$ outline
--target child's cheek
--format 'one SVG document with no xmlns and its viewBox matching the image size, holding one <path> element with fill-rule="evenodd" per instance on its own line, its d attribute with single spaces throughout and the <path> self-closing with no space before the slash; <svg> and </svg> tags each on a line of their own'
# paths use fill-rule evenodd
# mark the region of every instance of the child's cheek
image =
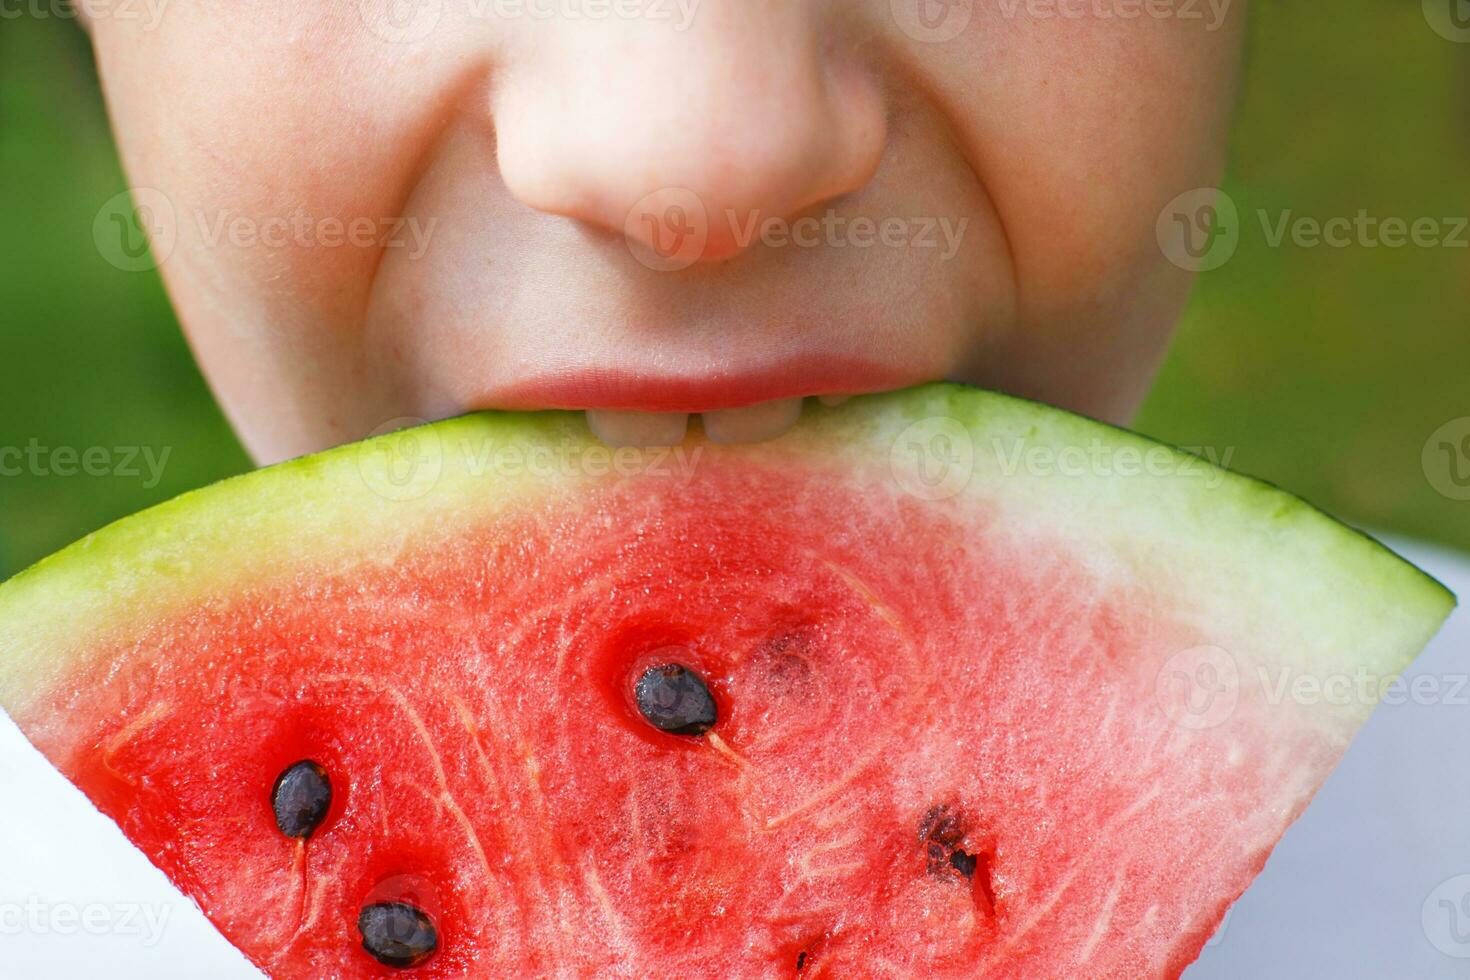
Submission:
<svg viewBox="0 0 1470 980">
<path fill-rule="evenodd" d="M 456 51 L 451 38 L 411 65 L 412 48 L 383 41 L 364 29 L 357 3 L 226 3 L 194 0 L 169 3 L 155 23 L 110 19 L 92 24 L 99 68 L 125 172 L 155 246 L 155 259 L 199 359 L 236 426 L 257 458 L 274 459 L 359 435 L 384 417 L 370 386 L 362 383 L 356 338 L 384 235 L 392 234 L 421 162 L 428 156 L 458 86 L 475 75 L 483 46 Z"/>
<path fill-rule="evenodd" d="M 383 240 L 402 227 L 402 205 L 464 78 L 473 75 L 482 51 L 469 46 L 457 57 L 451 38 L 436 46 L 432 58 L 411 59 L 413 48 L 384 41 L 364 29 L 358 3 L 295 4 L 171 3 L 152 31 L 115 21 L 97 31 L 98 61 L 130 186 L 157 189 L 169 205 L 176 242 L 161 270 L 171 284 L 207 290 L 222 300 L 260 304 L 260 323 L 346 327 L 359 317 Z"/>
<path fill-rule="evenodd" d="M 1188 291 L 1192 276 L 1169 262 L 1158 243 L 1157 223 L 1167 204 L 1186 190 L 1219 186 L 1237 75 L 1245 0 L 1003 0 L 976 4 L 964 43 L 912 44 L 903 49 L 916 71 L 926 72 L 980 182 L 995 203 L 1015 267 L 1018 314 L 1017 328 L 989 347 L 971 378 L 1123 422 L 1130 416 Z"/>
<path fill-rule="evenodd" d="M 1161 3 L 1157 0 L 1016 0 L 975 6 L 980 31 L 969 51 L 948 53 L 953 60 L 934 73 L 952 99 L 965 105 L 951 115 L 960 122 L 979 174 L 1006 221 L 1025 298 L 1036 303 L 1116 290 L 1162 259 L 1155 238 L 1155 220 L 1166 203 L 1185 190 L 1217 184 L 1221 174 L 1239 51 L 1244 2 Z M 1096 11 L 1139 12 L 1136 16 L 1099 16 Z M 1086 14 L 1061 17 L 1063 9 Z"/>
</svg>

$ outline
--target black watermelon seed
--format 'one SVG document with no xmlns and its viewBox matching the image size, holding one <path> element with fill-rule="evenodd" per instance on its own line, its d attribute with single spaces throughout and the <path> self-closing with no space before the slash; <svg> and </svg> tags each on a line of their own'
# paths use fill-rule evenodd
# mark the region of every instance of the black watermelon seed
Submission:
<svg viewBox="0 0 1470 980">
<path fill-rule="evenodd" d="M 649 668 L 636 680 L 635 695 L 638 708 L 645 719 L 659 730 L 673 734 L 699 736 L 714 726 L 717 720 L 717 706 L 703 679 L 695 672 L 679 664 L 666 664 Z"/>
<path fill-rule="evenodd" d="M 278 829 L 288 837 L 304 839 L 311 836 L 327 816 L 332 798 L 331 786 L 325 769 L 314 761 L 304 760 L 291 765 L 279 775 L 272 790 L 271 801 Z"/>
<path fill-rule="evenodd" d="M 962 850 L 956 850 L 949 856 L 949 862 L 951 866 L 967 879 L 972 879 L 978 863 L 977 857 Z"/>
<path fill-rule="evenodd" d="M 359 913 L 358 926 L 363 948 L 380 963 L 395 968 L 406 969 L 422 963 L 436 951 L 438 943 L 437 931 L 431 918 L 427 913 L 408 903 L 394 901 L 367 905 Z"/>
</svg>

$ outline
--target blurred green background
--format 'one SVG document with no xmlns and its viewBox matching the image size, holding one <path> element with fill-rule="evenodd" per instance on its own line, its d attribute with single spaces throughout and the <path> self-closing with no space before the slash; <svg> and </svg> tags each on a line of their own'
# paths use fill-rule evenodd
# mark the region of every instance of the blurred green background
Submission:
<svg viewBox="0 0 1470 980">
<path fill-rule="evenodd" d="M 1137 427 L 1174 443 L 1233 450 L 1232 466 L 1286 486 L 1350 521 L 1470 548 L 1470 504 L 1436 492 L 1420 460 L 1425 441 L 1445 422 L 1470 415 L 1470 248 L 1271 247 L 1256 216 L 1259 209 L 1322 219 L 1359 213 L 1407 219 L 1470 216 L 1470 43 L 1453 43 L 1431 30 L 1419 2 L 1347 0 L 1332 4 L 1255 2 L 1228 192 L 1242 214 L 1239 250 L 1225 266 L 1202 275 L 1178 339 Z M 73 21 L 10 13 L 0 30 L 0 446 L 146 447 L 169 454 L 162 479 L 153 486 L 143 465 L 138 475 L 0 476 L 0 578 L 116 517 L 250 466 L 190 358 L 155 273 L 124 273 L 104 261 L 93 242 L 92 226 L 101 204 L 124 188 L 84 37 Z"/>
</svg>

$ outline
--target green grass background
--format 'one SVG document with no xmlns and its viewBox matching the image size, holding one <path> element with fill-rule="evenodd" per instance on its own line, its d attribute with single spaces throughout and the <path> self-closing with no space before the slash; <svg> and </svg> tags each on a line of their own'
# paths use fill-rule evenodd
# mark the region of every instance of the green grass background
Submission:
<svg viewBox="0 0 1470 980">
<path fill-rule="evenodd" d="M 1137 427 L 1172 442 L 1234 450 L 1232 465 L 1292 489 L 1347 520 L 1470 548 L 1470 505 L 1438 494 L 1420 463 L 1422 445 L 1440 424 L 1470 414 L 1470 250 L 1270 247 L 1260 230 L 1256 209 L 1312 216 L 1446 217 L 1470 215 L 1470 44 L 1453 44 L 1431 31 L 1416 0 L 1339 0 L 1335 4 L 1261 0 L 1255 4 L 1228 191 L 1243 217 L 1240 249 L 1226 266 L 1202 276 L 1174 347 Z M 0 477 L 0 578 L 116 517 L 250 466 L 193 363 L 155 274 L 122 273 L 98 256 L 90 229 L 101 204 L 124 188 L 84 39 L 74 22 L 25 15 L 0 21 L 0 445 L 171 447 L 164 479 L 150 489 L 139 476 Z"/>
</svg>

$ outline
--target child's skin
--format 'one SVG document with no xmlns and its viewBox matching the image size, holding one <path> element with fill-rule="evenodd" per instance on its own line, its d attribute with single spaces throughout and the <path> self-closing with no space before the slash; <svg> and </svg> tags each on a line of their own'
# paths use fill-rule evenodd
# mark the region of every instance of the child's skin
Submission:
<svg viewBox="0 0 1470 980">
<path fill-rule="evenodd" d="M 399 416 L 441 417 L 480 407 L 714 411 L 795 396 L 887 389 L 941 377 L 998 387 L 1115 421 L 1127 421 L 1143 395 L 1189 287 L 1188 275 L 1165 260 L 1154 234 L 1160 209 L 1182 191 L 1218 183 L 1239 52 L 1243 3 L 1147 0 L 907 0 L 398 0 L 399 21 L 383 20 L 394 0 L 176 0 L 153 22 L 95 12 L 89 24 L 130 184 L 159 191 L 171 204 L 177 240 L 161 271 L 203 368 L 249 450 L 264 463 L 356 438 Z M 665 442 L 683 420 L 596 412 L 593 426 L 611 442 Z M 712 434 L 735 441 L 772 435 L 790 416 L 786 405 L 707 419 Z M 690 227 L 696 247 L 663 264 L 642 239 Z M 374 231 L 344 245 L 336 221 L 369 221 Z M 750 237 L 751 219 L 813 222 Z M 968 16 L 966 30 L 947 41 L 932 38 Z M 891 218 L 887 242 L 872 231 Z"/>
</svg>

